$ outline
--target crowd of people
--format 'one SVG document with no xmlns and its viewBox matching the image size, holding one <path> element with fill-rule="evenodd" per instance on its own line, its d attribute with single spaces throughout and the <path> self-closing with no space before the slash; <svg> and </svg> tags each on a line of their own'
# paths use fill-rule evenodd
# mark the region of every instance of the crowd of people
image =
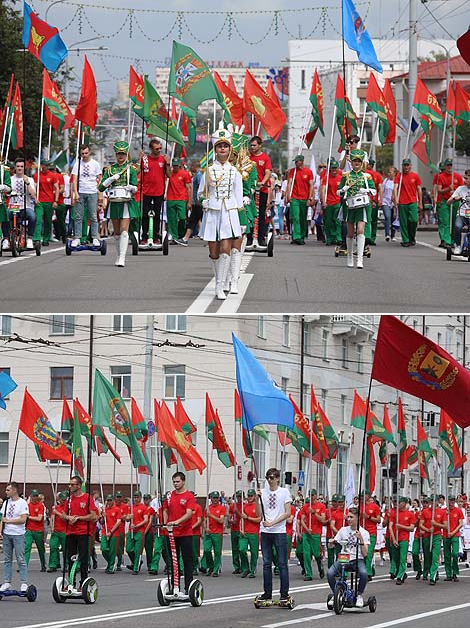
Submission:
<svg viewBox="0 0 470 629">
<path fill-rule="evenodd" d="M 171 561 L 166 524 L 172 524 L 178 552 L 181 573 L 185 575 L 186 589 L 193 577 L 199 574 L 218 578 L 222 570 L 222 554 L 229 536 L 232 573 L 243 578 L 256 578 L 260 550 L 263 561 L 264 593 L 269 599 L 272 595 L 272 575 L 279 575 L 281 596 L 288 599 L 289 581 L 289 560 L 294 557 L 304 580 L 324 579 L 327 570 L 329 583 L 333 586 L 338 570 L 337 558 L 344 540 L 350 539 L 343 529 L 352 526 L 361 531 L 358 555 L 351 558 L 352 568 L 359 571 L 359 595 L 363 594 L 367 582 L 374 578 L 377 561 L 381 567 L 388 560 L 390 577 L 399 585 L 407 579 L 407 569 L 412 565 L 416 579 L 435 585 L 439 578 L 438 569 L 443 562 L 446 581 L 458 581 L 459 563 L 464 562 L 468 568 L 470 548 L 470 504 L 465 495 L 449 496 L 447 505 L 443 495 L 423 496 L 419 500 L 400 497 L 396 500 L 385 498 L 381 503 L 367 491 L 346 504 L 344 495 L 334 493 L 329 500 L 312 488 L 305 498 L 300 490 L 294 497 L 286 487 L 280 487 L 280 471 L 273 468 L 267 471 L 265 489 L 240 490 L 228 498 L 224 492 L 212 491 L 207 502 L 198 501 L 194 493 L 186 489 L 184 473 L 176 472 L 173 476 L 174 493 L 168 493 L 162 499 L 136 489 L 130 499 L 120 491 L 102 498 L 97 490 L 92 495 L 83 491 L 82 479 L 76 476 L 71 478 L 68 490 L 58 492 L 50 509 L 45 503 L 43 495 L 33 489 L 26 499 L 20 496 L 17 482 L 6 486 L 6 498 L 0 508 L 4 557 L 4 579 L 0 592 L 11 588 L 13 550 L 20 570 L 21 589 L 26 592 L 32 547 L 37 549 L 41 572 L 58 572 L 74 554 L 79 554 L 82 583 L 91 568 L 96 569 L 103 561 L 105 574 L 114 574 L 125 569 L 136 575 L 146 569 L 150 575 L 171 572 Z M 46 541 L 50 557 L 46 558 Z"/>
</svg>

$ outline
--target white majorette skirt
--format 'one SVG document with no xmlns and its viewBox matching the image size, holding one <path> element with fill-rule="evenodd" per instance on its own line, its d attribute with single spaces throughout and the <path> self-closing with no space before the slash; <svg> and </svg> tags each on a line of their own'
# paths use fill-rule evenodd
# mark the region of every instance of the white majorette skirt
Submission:
<svg viewBox="0 0 470 629">
<path fill-rule="evenodd" d="M 240 223 L 237 209 L 227 210 L 224 203 L 220 210 L 214 210 L 208 209 L 203 214 L 202 224 L 200 234 L 203 240 L 211 242 L 219 241 L 225 239 L 239 238 L 242 235 Z"/>
</svg>

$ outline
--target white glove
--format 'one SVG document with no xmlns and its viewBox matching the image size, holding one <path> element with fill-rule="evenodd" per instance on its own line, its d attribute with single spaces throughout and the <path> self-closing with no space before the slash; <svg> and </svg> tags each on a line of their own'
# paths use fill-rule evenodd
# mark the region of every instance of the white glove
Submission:
<svg viewBox="0 0 470 629">
<path fill-rule="evenodd" d="M 251 202 L 251 201 L 250 197 L 246 196 L 244 196 L 243 199 L 243 204 L 245 207 L 249 205 Z"/>
<path fill-rule="evenodd" d="M 370 191 L 366 188 L 361 188 L 360 191 L 362 194 L 368 194 L 369 192 Z"/>
<path fill-rule="evenodd" d="M 105 180 L 102 182 L 103 186 L 107 187 L 111 185 L 113 182 L 118 180 L 120 176 L 120 174 L 116 174 L 109 177 Z"/>
<path fill-rule="evenodd" d="M 137 191 L 137 186 L 129 184 L 125 186 L 125 190 L 129 192 L 133 193 Z"/>
<path fill-rule="evenodd" d="M 206 210 L 209 208 L 209 199 L 204 199 L 202 202 L 202 207 L 205 211 Z"/>
<path fill-rule="evenodd" d="M 341 189 L 340 188 L 339 193 L 343 195 L 348 191 L 350 187 L 346 185 Z"/>
<path fill-rule="evenodd" d="M 0 192 L 10 192 L 11 188 L 8 185 L 4 184 L 0 184 Z"/>
</svg>

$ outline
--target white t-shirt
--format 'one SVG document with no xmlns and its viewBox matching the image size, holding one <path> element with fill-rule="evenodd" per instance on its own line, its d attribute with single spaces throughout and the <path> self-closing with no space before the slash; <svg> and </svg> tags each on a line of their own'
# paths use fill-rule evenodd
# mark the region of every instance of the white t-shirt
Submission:
<svg viewBox="0 0 470 629">
<path fill-rule="evenodd" d="M 10 205 L 15 204 L 19 205 L 22 209 L 24 206 L 24 193 L 25 183 L 22 177 L 18 177 L 17 175 L 11 175 L 11 186 Z M 34 209 L 34 202 L 27 187 L 26 192 L 26 207 L 30 209 Z M 35 184 L 32 178 L 28 177 L 28 181 L 30 186 L 35 190 L 36 189 Z"/>
<path fill-rule="evenodd" d="M 64 181 L 64 204 L 67 205 L 71 205 L 71 193 L 70 176 L 66 174 L 63 175 Z"/>
<path fill-rule="evenodd" d="M 356 546 L 357 542 L 356 531 L 349 526 L 343 526 L 337 533 L 334 539 L 342 545 L 341 553 L 348 553 L 350 556 L 350 560 L 356 560 Z M 359 528 L 363 541 L 367 546 L 370 542 L 370 535 L 364 528 L 360 527 Z M 364 559 L 359 547 L 358 559 Z"/>
<path fill-rule="evenodd" d="M 272 521 L 278 518 L 280 515 L 285 513 L 285 504 L 293 502 L 289 490 L 283 487 L 278 487 L 275 491 L 271 491 L 268 486 L 262 490 L 261 498 L 263 503 L 265 517 L 263 519 L 267 521 Z M 260 532 L 271 533 L 286 533 L 286 520 L 284 520 L 271 527 L 265 528 L 262 521 L 260 525 Z"/>
<path fill-rule="evenodd" d="M 98 162 L 92 158 L 87 162 L 80 160 L 79 192 L 90 194 L 97 193 L 98 190 L 97 185 L 97 178 L 102 174 L 102 170 Z M 72 169 L 72 173 L 76 178 L 78 171 L 78 160 L 76 160 Z"/>
<path fill-rule="evenodd" d="M 453 198 L 457 198 L 460 200 L 459 213 L 460 216 L 465 216 L 466 218 L 470 218 L 470 188 L 465 185 L 458 187 L 454 192 L 452 196 Z"/>
<path fill-rule="evenodd" d="M 2 518 L 12 519 L 16 519 L 25 514 L 29 514 L 27 501 L 22 498 L 18 498 L 17 500 L 13 500 L 9 499 L 4 502 L 1 508 Z M 13 535 L 24 535 L 26 528 L 26 521 L 22 524 L 4 524 L 3 531 L 4 534 Z"/>
</svg>

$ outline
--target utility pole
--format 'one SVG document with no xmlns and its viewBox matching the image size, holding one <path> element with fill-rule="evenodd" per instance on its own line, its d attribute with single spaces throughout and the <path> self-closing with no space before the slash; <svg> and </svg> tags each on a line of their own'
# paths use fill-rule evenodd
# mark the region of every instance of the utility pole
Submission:
<svg viewBox="0 0 470 629">
<path fill-rule="evenodd" d="M 411 121 L 413 110 L 413 103 L 417 81 L 417 70 L 418 66 L 417 55 L 417 0 L 409 0 L 409 78 L 408 82 L 409 96 L 409 104 L 408 108 L 409 116 L 409 121 Z M 410 152 L 410 158 L 412 162 L 412 169 L 415 171 L 417 167 L 417 156 Z"/>
<path fill-rule="evenodd" d="M 146 341 L 144 368 L 144 390 L 143 413 L 146 423 L 152 418 L 151 412 L 152 406 L 152 386 L 153 364 L 153 350 L 154 328 L 154 319 L 153 315 L 148 315 L 147 318 Z M 142 489 L 145 484 L 144 493 L 151 493 L 150 480 L 150 475 L 140 475 L 140 485 Z M 149 456 L 149 459 L 153 465 L 152 456 Z"/>
</svg>

